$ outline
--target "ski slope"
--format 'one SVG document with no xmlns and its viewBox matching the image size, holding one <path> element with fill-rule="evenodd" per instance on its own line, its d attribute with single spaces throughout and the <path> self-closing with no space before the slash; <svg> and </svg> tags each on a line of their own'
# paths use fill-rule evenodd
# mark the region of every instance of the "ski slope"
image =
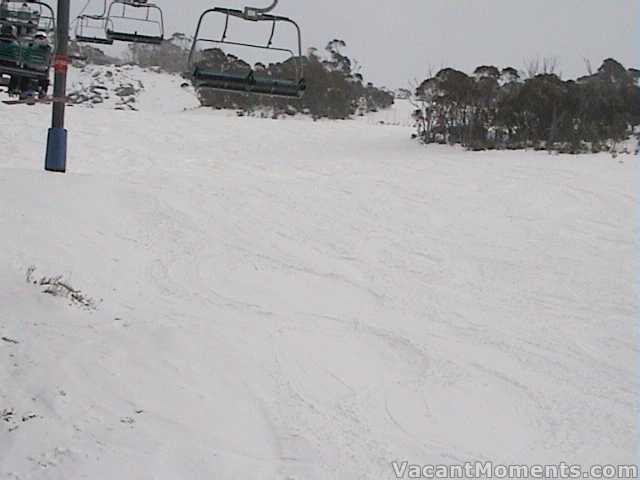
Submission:
<svg viewBox="0 0 640 480">
<path fill-rule="evenodd" d="M 173 113 L 198 107 L 200 104 L 194 91 L 191 87 L 184 88 L 180 86 L 186 81 L 178 75 L 171 75 L 160 72 L 154 69 L 146 69 L 133 65 L 107 65 L 103 66 L 88 64 L 83 66 L 73 66 L 69 69 L 68 94 L 74 102 L 81 103 L 83 107 L 103 109 L 134 110 L 152 111 L 160 113 Z"/>
<path fill-rule="evenodd" d="M 238 118 L 192 107 L 187 93 L 176 87 L 174 96 L 160 93 L 176 78 L 147 77 L 138 112 L 78 106 L 68 109 L 69 150 L 67 175 L 46 174 L 43 169 L 46 130 L 51 116 L 48 106 L 0 107 L 0 337 L 0 478 L 13 480 L 68 479 L 203 480 L 215 479 L 310 480 L 393 479 L 392 461 L 453 464 L 476 460 L 504 463 L 634 463 L 637 438 L 635 404 L 638 393 L 634 249 L 638 157 L 558 156 L 529 152 L 467 153 L 453 148 L 421 146 L 411 141 L 409 127 L 373 125 L 366 121 L 321 122 Z M 42 278 L 62 276 L 63 284 L 81 293 L 39 284 Z"/>
</svg>

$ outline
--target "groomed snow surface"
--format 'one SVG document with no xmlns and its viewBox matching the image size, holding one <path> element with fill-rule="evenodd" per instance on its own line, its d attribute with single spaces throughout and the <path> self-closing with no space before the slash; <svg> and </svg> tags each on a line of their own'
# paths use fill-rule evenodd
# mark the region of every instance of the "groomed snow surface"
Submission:
<svg viewBox="0 0 640 480">
<path fill-rule="evenodd" d="M 637 354 L 634 249 L 638 157 L 560 156 L 529 152 L 467 153 L 453 148 L 420 146 L 410 140 L 411 128 L 363 121 L 324 122 L 238 118 L 194 107 L 179 78 L 149 73 L 138 112 L 78 106 L 68 109 L 69 151 L 67 175 L 44 173 L 43 165 L 50 106 L 0 106 L 0 388 L 0 479 L 183 480 L 382 480 L 395 478 L 391 462 L 455 464 L 476 460 L 506 463 L 634 464 L 636 443 Z"/>
</svg>

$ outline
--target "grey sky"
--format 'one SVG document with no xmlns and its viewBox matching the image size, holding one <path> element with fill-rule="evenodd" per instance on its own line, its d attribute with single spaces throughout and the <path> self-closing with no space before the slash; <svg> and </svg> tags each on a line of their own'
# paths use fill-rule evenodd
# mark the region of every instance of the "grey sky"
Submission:
<svg viewBox="0 0 640 480">
<path fill-rule="evenodd" d="M 424 79 L 431 70 L 436 71 L 443 66 L 451 66 L 468 71 L 481 64 L 494 64 L 501 67 L 511 65 L 522 70 L 527 60 L 539 57 L 556 57 L 563 77 L 573 77 L 586 73 L 584 58 L 590 60 L 596 68 L 605 57 L 614 57 L 627 66 L 638 66 L 640 62 L 640 0 L 401 0 L 384 2 L 377 0 L 282 0 L 276 12 L 296 19 L 302 27 L 305 47 L 314 46 L 322 48 L 331 38 L 341 38 L 348 43 L 347 55 L 358 60 L 367 79 L 391 87 L 407 86 L 411 79 Z M 192 35 L 198 15 L 206 8 L 216 6 L 239 8 L 246 4 L 239 0 L 155 0 L 165 9 L 168 32 L 179 31 Z M 72 0 L 75 12 L 84 4 L 84 0 Z M 93 6 L 97 8 L 101 0 L 92 0 Z M 248 4 L 267 4 L 258 0 Z"/>
</svg>

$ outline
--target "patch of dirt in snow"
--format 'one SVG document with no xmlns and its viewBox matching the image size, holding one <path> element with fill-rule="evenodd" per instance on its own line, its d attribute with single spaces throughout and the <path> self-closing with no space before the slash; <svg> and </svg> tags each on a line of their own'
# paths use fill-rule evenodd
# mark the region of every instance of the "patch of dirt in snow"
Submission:
<svg viewBox="0 0 640 480">
<path fill-rule="evenodd" d="M 0 411 L 0 419 L 6 426 L 8 432 L 10 433 L 18 429 L 20 425 L 26 423 L 39 417 L 36 413 L 30 411 L 22 414 L 18 414 L 13 408 L 5 408 Z"/>
<path fill-rule="evenodd" d="M 34 278 L 36 267 L 32 266 L 27 270 L 26 281 L 31 284 L 39 286 L 44 288 L 42 292 L 53 296 L 68 299 L 71 305 L 77 306 L 84 309 L 91 310 L 96 310 L 96 302 L 90 297 L 78 290 L 72 287 L 68 282 L 64 280 L 62 275 L 51 277 L 44 276 L 38 279 Z"/>
<path fill-rule="evenodd" d="M 88 65 L 78 69 L 72 69 L 69 91 L 69 97 L 72 103 L 84 105 L 92 108 L 97 105 L 103 105 L 116 109 L 137 110 L 135 106 L 137 96 L 144 88 L 143 84 L 135 75 L 131 68 L 116 66 L 100 66 Z"/>
</svg>

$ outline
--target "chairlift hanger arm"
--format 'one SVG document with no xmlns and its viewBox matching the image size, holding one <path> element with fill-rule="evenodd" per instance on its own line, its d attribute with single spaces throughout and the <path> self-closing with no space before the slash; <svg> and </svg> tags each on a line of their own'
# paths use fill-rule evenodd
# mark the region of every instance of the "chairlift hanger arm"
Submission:
<svg viewBox="0 0 640 480">
<path fill-rule="evenodd" d="M 91 18 L 89 19 L 100 20 L 102 19 L 106 16 L 108 8 L 108 0 L 104 0 L 102 13 L 98 14 L 82 15 L 79 17 Z"/>
<path fill-rule="evenodd" d="M 272 0 L 272 2 L 269 6 L 265 7 L 255 7 L 249 6 L 245 7 L 243 11 L 237 10 L 233 10 L 238 14 L 236 15 L 246 20 L 254 21 L 261 20 L 264 15 L 270 12 L 276 8 L 280 0 Z M 127 0 L 130 1 L 141 1 L 139 0 Z M 231 11 L 233 9 L 225 9 Z"/>
<path fill-rule="evenodd" d="M 279 1 L 280 0 L 273 0 L 271 5 L 267 7 L 262 8 L 254 7 L 248 7 L 246 8 L 251 8 L 260 13 L 267 13 L 275 9 Z"/>
<path fill-rule="evenodd" d="M 245 7 L 244 12 L 245 18 L 249 20 L 256 20 L 262 15 L 270 12 L 275 9 L 277 5 L 279 0 L 273 0 L 271 5 L 262 8 L 256 7 Z"/>
</svg>

